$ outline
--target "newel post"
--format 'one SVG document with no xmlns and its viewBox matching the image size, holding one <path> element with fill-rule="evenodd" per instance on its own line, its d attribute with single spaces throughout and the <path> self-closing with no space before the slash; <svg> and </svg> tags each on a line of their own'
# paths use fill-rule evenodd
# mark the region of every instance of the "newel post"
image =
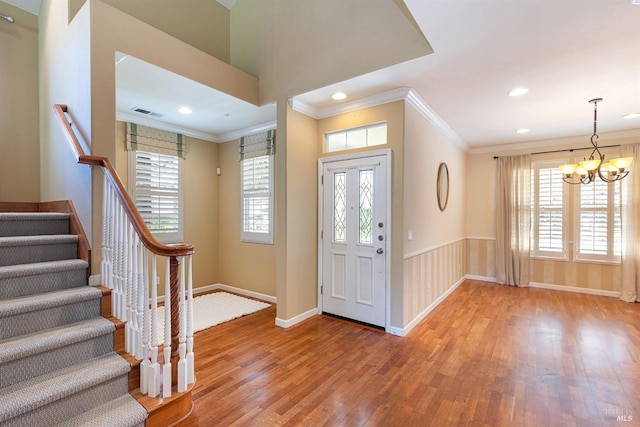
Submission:
<svg viewBox="0 0 640 427">
<path fill-rule="evenodd" d="M 180 262 L 179 258 L 175 256 L 170 256 L 170 274 L 171 310 L 170 314 L 171 320 L 171 381 L 172 385 L 177 385 L 177 370 L 179 358 L 179 333 L 180 323 L 179 319 L 180 289 L 180 279 L 179 275 L 180 271 Z"/>
</svg>

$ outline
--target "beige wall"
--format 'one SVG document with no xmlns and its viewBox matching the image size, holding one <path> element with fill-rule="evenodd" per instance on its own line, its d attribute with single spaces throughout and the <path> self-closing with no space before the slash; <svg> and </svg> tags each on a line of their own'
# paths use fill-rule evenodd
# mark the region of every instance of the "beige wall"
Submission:
<svg viewBox="0 0 640 427">
<path fill-rule="evenodd" d="M 530 148 L 516 151 L 499 151 L 488 153 L 470 154 L 467 159 L 468 169 L 466 177 L 467 186 L 466 203 L 470 208 L 466 216 L 467 238 L 467 274 L 480 277 L 495 278 L 495 186 L 496 162 L 492 156 L 510 155 L 535 151 Z M 603 264 L 574 261 L 572 239 L 570 238 L 568 261 L 555 261 L 531 259 L 531 282 L 536 284 L 578 288 L 600 291 L 619 291 L 620 281 L 620 264 Z M 538 151 L 546 151 L 544 145 L 550 150 L 568 149 L 572 148 L 576 149 L 588 146 L 588 136 L 581 138 L 560 139 L 552 142 L 545 141 L 542 147 L 538 146 Z M 636 136 L 600 135 L 600 145 L 612 145 L 633 143 L 640 141 L 640 134 Z M 571 158 L 589 155 L 590 150 L 580 150 L 573 153 L 565 152 L 531 156 L 533 161 L 562 158 Z M 564 219 L 572 235 L 575 229 L 574 218 L 571 209 L 569 215 Z M 619 148 L 602 149 L 605 154 L 615 152 L 619 152 Z M 568 196 L 570 207 L 574 196 L 572 185 Z"/>
<path fill-rule="evenodd" d="M 404 216 L 403 212 L 404 194 L 403 164 L 404 158 L 404 124 L 405 104 L 403 100 L 319 120 L 317 137 L 318 143 L 318 156 L 327 157 L 388 148 L 392 149 L 392 206 L 391 213 L 392 217 L 387 220 L 391 223 L 390 238 L 391 262 L 390 309 L 391 326 L 399 327 L 403 326 L 403 256 L 404 250 L 403 237 L 403 230 Z M 330 153 L 324 153 L 324 134 L 329 132 L 362 126 L 387 121 L 387 145 L 355 150 Z"/>
<path fill-rule="evenodd" d="M 439 299 L 453 288 L 464 277 L 465 255 L 465 189 L 466 153 L 447 138 L 426 118 L 410 104 L 406 102 L 405 111 L 404 170 L 404 220 L 403 235 L 404 253 L 403 327 L 408 326 Z M 438 207 L 436 190 L 438 168 L 441 162 L 446 163 L 449 170 L 449 196 L 446 208 L 443 212 Z M 413 235 L 410 241 L 409 232 Z"/>
<path fill-rule="evenodd" d="M 33 202 L 40 201 L 39 106 L 38 97 L 38 17 L 0 1 L 0 13 L 12 16 L 15 20 L 14 24 L 1 20 L 0 25 L 0 96 L 0 179 L 0 201 Z"/>
<path fill-rule="evenodd" d="M 239 140 L 219 144 L 219 155 L 217 163 L 210 166 L 221 166 L 221 175 L 218 179 L 219 185 L 218 219 L 215 225 L 219 230 L 218 249 L 218 282 L 223 284 L 276 297 L 275 265 L 275 244 L 261 244 L 241 242 L 241 181 L 239 155 Z"/>
<path fill-rule="evenodd" d="M 92 192 L 90 167 L 77 164 L 69 148 L 64 134 L 52 111 L 52 104 L 57 103 L 67 104 L 73 119 L 74 126 L 81 138 L 90 142 L 95 121 L 92 116 L 90 48 L 89 34 L 90 30 L 90 12 L 88 7 L 82 8 L 71 23 L 68 22 L 66 1 L 42 2 L 38 19 L 39 30 L 38 45 L 40 119 L 40 197 L 42 201 L 57 200 L 72 200 L 89 239 L 92 239 L 91 217 L 92 213 L 91 202 Z M 95 261 L 97 251 L 93 250 L 93 271 L 100 271 Z M 110 126 L 115 129 L 115 119 Z"/>
<path fill-rule="evenodd" d="M 319 1 L 315 0 L 238 0 L 231 10 L 231 64 L 260 78 L 261 103 L 267 103 L 279 100 L 431 53 L 431 48 L 422 34 L 405 16 L 403 10 L 390 0 Z"/>
<path fill-rule="evenodd" d="M 180 40 L 208 54 L 228 63 L 230 54 L 230 11 L 215 0 L 190 0 L 186 1 L 166 0 L 102 0 L 103 2 Z M 70 15 L 71 19 L 87 0 L 69 0 Z"/>
<path fill-rule="evenodd" d="M 216 1 L 208 0 L 190 0 L 186 1 L 164 0 L 101 0 L 108 4 L 204 52 L 225 62 L 229 63 L 230 57 L 230 10 Z"/>
<path fill-rule="evenodd" d="M 284 205 L 276 205 L 276 216 L 282 216 L 277 223 L 276 232 L 279 236 L 276 242 L 279 246 L 278 256 L 285 256 L 276 260 L 280 269 L 277 278 L 277 294 L 278 298 L 277 317 L 281 320 L 288 320 L 296 316 L 313 310 L 318 306 L 317 297 L 317 212 L 317 122 L 309 117 L 293 111 L 286 102 L 282 107 L 286 110 L 286 143 L 282 144 L 283 139 L 278 134 L 278 144 L 275 155 L 286 162 L 285 170 L 277 171 L 277 177 L 286 187 L 276 185 L 276 197 L 282 201 L 284 197 Z M 283 233 L 282 222 L 286 222 L 286 228 Z"/>
</svg>

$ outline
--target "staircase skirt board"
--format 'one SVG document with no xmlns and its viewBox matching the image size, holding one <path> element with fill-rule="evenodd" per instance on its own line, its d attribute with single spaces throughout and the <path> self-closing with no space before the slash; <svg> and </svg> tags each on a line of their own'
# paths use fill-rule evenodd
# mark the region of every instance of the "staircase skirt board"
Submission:
<svg viewBox="0 0 640 427">
<path fill-rule="evenodd" d="M 76 287 L 86 286 L 88 262 L 79 260 L 65 260 L 0 267 L 0 300 L 21 297 L 34 294 L 54 291 Z"/>
<path fill-rule="evenodd" d="M 103 293 L 101 289 L 88 286 L 89 257 L 78 258 L 79 235 L 84 235 L 72 209 L 66 213 L 40 212 L 0 212 L 0 427 L 45 426 L 49 425 L 143 427 L 148 416 L 147 410 L 129 394 L 129 374 L 132 365 L 114 351 L 115 324 L 101 316 Z M 6 202 L 0 202 L 0 208 L 18 211 Z"/>
<path fill-rule="evenodd" d="M 69 234 L 69 223 L 70 215 L 66 213 L 55 213 L 14 212 L 10 213 L 0 213 L 0 236 L 16 236 L 62 234 Z"/>
<path fill-rule="evenodd" d="M 0 266 L 33 263 L 77 258 L 77 250 L 78 240 L 77 236 L 71 235 L 52 235 L 50 236 L 31 236 L 9 237 L 0 237 Z"/>
</svg>

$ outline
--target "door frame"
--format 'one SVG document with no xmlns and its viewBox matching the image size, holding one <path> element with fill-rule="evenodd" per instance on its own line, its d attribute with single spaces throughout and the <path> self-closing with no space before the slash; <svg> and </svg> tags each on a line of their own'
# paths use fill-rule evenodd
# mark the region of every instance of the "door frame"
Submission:
<svg viewBox="0 0 640 427">
<path fill-rule="evenodd" d="M 317 291 L 318 313 L 323 313 L 323 300 L 321 291 L 321 287 L 323 283 L 323 236 L 322 236 L 324 216 L 324 185 L 322 177 L 325 164 L 334 162 L 384 156 L 386 159 L 386 180 L 385 184 L 386 188 L 386 236 L 385 281 L 385 332 L 390 332 L 390 302 L 391 262 L 393 250 L 392 239 L 392 188 L 393 158 L 391 149 L 383 149 L 333 156 L 322 157 L 318 159 L 318 228 L 317 232 L 318 250 L 318 276 Z"/>
</svg>

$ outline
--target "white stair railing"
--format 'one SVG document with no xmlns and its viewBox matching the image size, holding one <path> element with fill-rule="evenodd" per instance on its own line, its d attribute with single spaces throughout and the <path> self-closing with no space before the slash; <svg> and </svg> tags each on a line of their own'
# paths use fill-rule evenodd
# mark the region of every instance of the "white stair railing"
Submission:
<svg viewBox="0 0 640 427">
<path fill-rule="evenodd" d="M 172 364 L 177 352 L 177 392 L 184 392 L 194 381 L 192 261 L 191 255 L 179 257 L 165 257 L 164 274 L 164 328 L 160 331 L 159 312 L 157 255 L 144 246 L 127 217 L 109 181 L 105 176 L 103 201 L 105 205 L 103 217 L 103 258 L 101 270 L 104 284 L 111 289 L 115 317 L 125 322 L 125 351 L 141 362 L 140 369 L 140 392 L 156 398 L 162 390 L 163 399 L 172 395 Z M 163 347 L 163 363 L 161 367 L 158 358 L 160 342 Z M 177 276 L 178 289 L 172 289 L 172 277 Z M 180 266 L 173 271 L 172 263 Z"/>
<path fill-rule="evenodd" d="M 104 175 L 102 221 L 101 276 L 103 285 L 112 290 L 112 315 L 125 323 L 125 351 L 141 362 L 140 369 L 140 392 L 151 397 L 169 397 L 172 393 L 172 386 L 176 386 L 179 393 L 185 391 L 194 381 L 192 269 L 193 246 L 184 244 L 170 246 L 159 243 L 149 231 L 112 164 L 108 158 L 87 154 L 72 127 L 67 105 L 54 104 L 53 108 L 64 131 L 72 153 L 78 163 L 102 168 Z M 157 264 L 157 256 L 165 257 L 164 290 L 164 329 L 160 331 L 159 320 L 158 273 L 162 266 Z M 164 361 L 161 366 L 159 358 L 161 344 Z M 172 367 L 175 363 L 177 374 L 173 379 Z"/>
</svg>

